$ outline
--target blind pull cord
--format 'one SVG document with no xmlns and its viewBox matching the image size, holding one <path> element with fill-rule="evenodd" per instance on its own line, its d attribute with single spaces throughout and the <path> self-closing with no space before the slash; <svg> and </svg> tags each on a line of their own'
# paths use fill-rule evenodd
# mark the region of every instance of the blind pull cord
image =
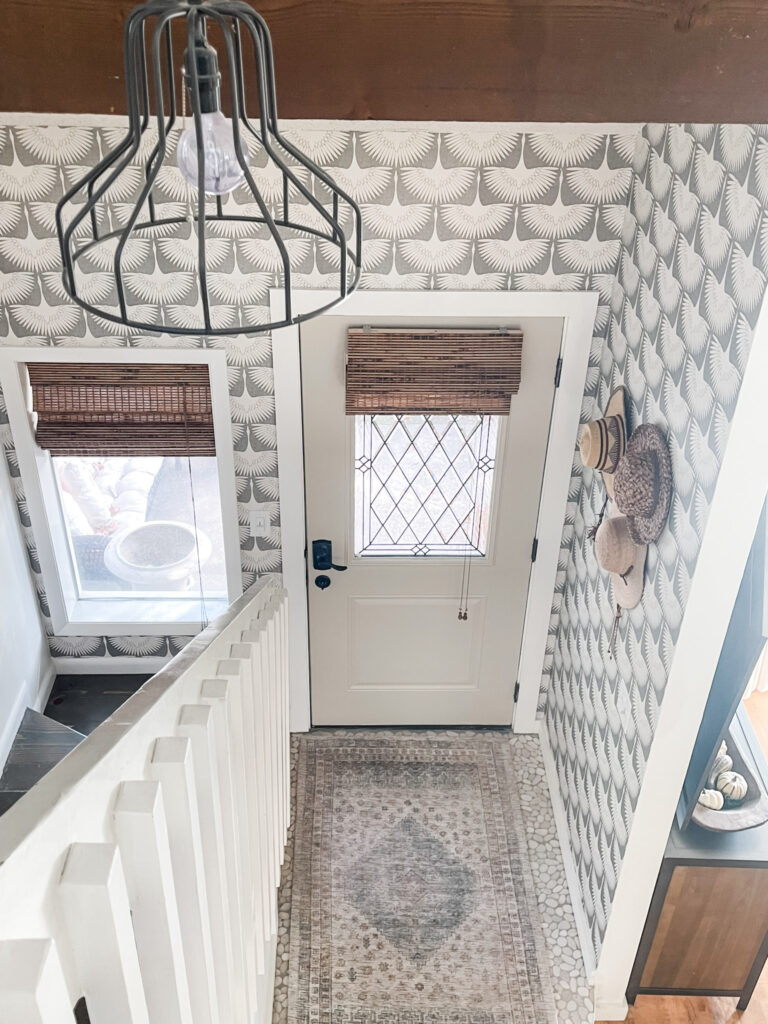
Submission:
<svg viewBox="0 0 768 1024">
<path fill-rule="evenodd" d="M 471 519 L 470 533 L 463 558 L 462 578 L 458 617 L 459 621 L 468 621 L 468 602 L 470 590 L 472 566 L 474 557 L 472 553 L 473 549 L 480 553 L 479 538 L 476 538 L 478 502 L 478 493 L 480 486 L 480 472 L 479 467 L 476 471 Z M 483 418 L 480 423 L 483 457 L 488 458 L 490 447 L 490 427 L 485 431 L 483 440 Z M 478 457 L 478 467 L 482 458 Z"/>
</svg>

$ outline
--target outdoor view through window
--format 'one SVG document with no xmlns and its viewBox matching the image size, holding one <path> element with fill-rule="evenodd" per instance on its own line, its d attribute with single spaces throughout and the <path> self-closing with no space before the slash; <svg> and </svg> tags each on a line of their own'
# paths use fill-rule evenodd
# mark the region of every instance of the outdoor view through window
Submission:
<svg viewBox="0 0 768 1024">
<path fill-rule="evenodd" d="M 53 457 L 53 462 L 69 547 L 80 598 L 113 597 L 227 597 L 221 506 L 215 457 Z"/>
</svg>

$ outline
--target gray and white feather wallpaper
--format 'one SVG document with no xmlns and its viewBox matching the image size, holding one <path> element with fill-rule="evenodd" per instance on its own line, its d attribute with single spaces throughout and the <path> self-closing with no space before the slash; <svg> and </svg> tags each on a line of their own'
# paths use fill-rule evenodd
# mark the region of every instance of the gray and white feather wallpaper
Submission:
<svg viewBox="0 0 768 1024">
<path fill-rule="evenodd" d="M 584 414 L 597 416 L 618 383 L 627 388 L 631 428 L 641 422 L 656 423 L 667 433 L 672 456 L 674 490 L 668 522 L 657 544 L 649 547 L 642 604 L 622 616 L 613 658 L 608 652 L 615 607 L 606 576 L 599 570 L 587 532 L 597 518 L 605 494 L 598 475 L 574 462 L 551 631 L 545 715 L 595 951 L 599 953 L 674 653 L 712 497 L 764 291 L 768 269 L 768 130 L 767 126 L 647 125 L 634 155 L 628 208 L 622 224 L 616 274 L 604 279 L 605 337 L 591 369 Z M 626 703 L 632 710 L 624 725 L 617 709 Z"/>
<path fill-rule="evenodd" d="M 353 130 L 337 124 L 289 127 L 294 140 L 355 196 L 362 206 L 366 238 L 362 287 L 382 289 L 587 290 L 598 292 L 599 304 L 582 413 L 584 421 L 597 415 L 618 383 L 628 388 L 632 424 L 653 421 L 669 432 L 676 487 L 668 526 L 649 554 L 644 602 L 622 620 L 614 659 L 607 655 L 614 603 L 586 536 L 603 500 L 601 481 L 574 461 L 540 702 L 555 757 L 587 916 L 599 952 L 714 487 L 765 283 L 768 260 L 768 130 L 761 126 L 630 126 L 616 132 L 565 125 L 533 131 L 479 125 Z M 227 352 L 245 581 L 280 568 L 279 528 L 270 544 L 247 537 L 247 503 L 268 501 L 276 528 L 279 520 L 270 341 L 261 335 L 216 341 L 130 336 L 69 304 L 61 288 L 52 213 L 61 190 L 121 136 L 111 128 L 43 128 L 30 124 L 0 130 L 0 343 L 37 345 L 174 346 L 221 344 Z M 266 297 L 276 271 L 272 253 L 252 240 L 222 235 L 213 251 L 212 283 L 220 316 L 230 323 L 245 315 L 267 319 Z M 183 321 L 191 301 L 189 251 L 160 243 L 137 254 L 130 284 L 134 300 L 159 322 Z M 50 637 L 52 653 L 84 656 L 173 653 L 186 638 Z M 333 270 L 332 254 L 319 243 L 295 242 L 301 285 L 323 287 Z M 17 499 L 44 612 L 45 596 L 7 425 L 2 436 L 17 489 Z M 163 203 L 183 204 L 186 187 L 170 167 L 161 182 Z M 104 267 L 92 266 L 88 283 L 94 296 L 105 293 Z M 623 689 L 632 711 L 628 729 L 622 728 L 616 706 Z M 267 167 L 257 177 L 269 198 L 278 196 Z"/>
<path fill-rule="evenodd" d="M 523 132 L 477 125 L 454 131 L 393 130 L 349 131 L 340 126 L 287 128 L 294 141 L 334 176 L 362 205 L 366 241 L 362 287 L 402 289 L 593 289 L 616 268 L 638 128 L 615 134 L 559 126 L 551 132 Z M 242 540 L 242 571 L 246 585 L 259 573 L 280 570 L 279 518 L 270 339 L 264 335 L 199 340 L 152 334 L 138 336 L 79 309 L 63 293 L 54 223 L 55 203 L 64 190 L 120 141 L 123 128 L 41 126 L 31 123 L 2 129 L 0 148 L 0 343 L 44 346 L 175 347 L 222 345 L 227 355 Z M 275 250 L 264 241 L 224 231 L 207 249 L 214 316 L 225 323 L 268 321 L 268 293 L 278 270 Z M 148 321 L 186 325 L 197 300 L 192 270 L 197 248 L 193 236 L 184 244 L 165 238 L 156 244 L 131 242 L 128 297 Z M 174 653 L 185 637 L 50 637 L 52 654 L 74 656 L 155 655 Z M 335 248 L 302 239 L 289 241 L 298 272 L 295 283 L 309 287 L 336 286 Z M 161 172 L 155 201 L 164 213 L 180 213 L 190 191 L 171 159 Z M 6 428 L 5 443 L 44 617 L 48 608 L 13 447 Z M 109 195 L 118 223 L 142 183 L 143 149 Z M 94 259 L 86 266 L 85 293 L 97 302 L 111 301 L 108 266 Z M 267 503 L 273 517 L 273 538 L 268 542 L 248 537 L 248 502 Z M 281 183 L 264 157 L 255 169 L 255 180 L 270 203 L 281 201 Z M 251 200 L 246 190 L 230 197 L 234 203 Z"/>
</svg>

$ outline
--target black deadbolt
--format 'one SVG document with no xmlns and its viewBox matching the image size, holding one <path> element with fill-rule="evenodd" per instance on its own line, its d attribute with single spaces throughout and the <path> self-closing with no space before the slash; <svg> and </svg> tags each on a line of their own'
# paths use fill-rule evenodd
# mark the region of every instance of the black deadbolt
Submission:
<svg viewBox="0 0 768 1024">
<path fill-rule="evenodd" d="M 325 575 L 318 575 L 315 579 L 315 585 L 322 590 L 323 590 L 331 586 L 331 580 L 329 576 Z"/>
<path fill-rule="evenodd" d="M 345 571 L 347 566 L 338 565 L 333 563 L 332 544 L 331 540 L 319 539 L 312 542 L 313 569 L 323 572 L 332 569 L 338 571 Z"/>
</svg>

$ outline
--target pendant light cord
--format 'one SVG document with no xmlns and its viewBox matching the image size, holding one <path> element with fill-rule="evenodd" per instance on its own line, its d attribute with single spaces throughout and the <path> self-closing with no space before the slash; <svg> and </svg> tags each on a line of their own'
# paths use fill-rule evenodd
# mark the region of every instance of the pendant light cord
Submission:
<svg viewBox="0 0 768 1024">
<path fill-rule="evenodd" d="M 195 493 L 191 462 L 191 457 L 187 413 L 187 390 L 185 386 L 184 393 L 184 424 L 188 474 L 194 535 L 195 535 L 195 549 L 201 617 L 201 624 L 203 628 L 207 627 L 209 620 L 202 577 L 202 572 Z"/>
</svg>

